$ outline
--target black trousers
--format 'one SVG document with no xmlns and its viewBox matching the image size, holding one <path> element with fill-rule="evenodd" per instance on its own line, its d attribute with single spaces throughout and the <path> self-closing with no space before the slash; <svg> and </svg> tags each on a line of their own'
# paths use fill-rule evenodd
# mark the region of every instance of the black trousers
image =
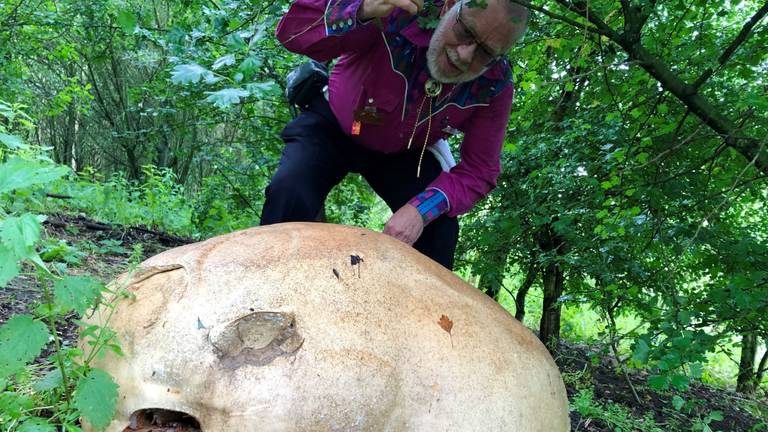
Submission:
<svg viewBox="0 0 768 432">
<path fill-rule="evenodd" d="M 281 134 L 285 145 L 277 171 L 266 189 L 266 198 L 261 217 L 261 225 L 295 221 L 312 221 L 318 215 L 330 190 L 350 172 L 361 174 L 373 189 L 394 212 L 427 187 L 442 171 L 437 160 L 428 151 L 424 156 L 420 178 L 415 177 L 420 150 L 402 153 L 386 154 L 367 149 L 355 143 L 344 134 L 324 97 L 319 97 L 296 118 L 289 122 Z M 443 215 L 428 224 L 414 246 L 419 251 L 446 267 L 452 270 L 459 229 L 457 219 Z"/>
</svg>

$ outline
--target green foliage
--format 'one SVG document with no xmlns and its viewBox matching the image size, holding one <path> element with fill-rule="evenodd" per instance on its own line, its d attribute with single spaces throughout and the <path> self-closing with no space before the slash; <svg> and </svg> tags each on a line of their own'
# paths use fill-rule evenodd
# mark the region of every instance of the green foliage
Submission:
<svg viewBox="0 0 768 432">
<path fill-rule="evenodd" d="M 0 379 L 3 379 L 22 370 L 25 366 L 39 355 L 47 344 L 50 336 L 47 328 L 42 322 L 34 320 L 31 315 L 16 315 L 0 327 Z"/>
<path fill-rule="evenodd" d="M 70 170 L 65 167 L 51 165 L 40 162 L 19 157 L 12 157 L 0 166 L 0 194 L 9 192 L 15 189 L 26 188 L 38 184 L 46 183 L 59 178 L 67 174 Z"/>
<path fill-rule="evenodd" d="M 4 286 L 13 278 L 18 275 L 19 271 L 19 266 L 18 266 L 15 254 L 8 248 L 0 243 L 0 286 Z"/>
<path fill-rule="evenodd" d="M 85 253 L 77 248 L 70 245 L 64 240 L 60 239 L 49 238 L 44 239 L 40 246 L 40 256 L 43 261 L 48 263 L 49 262 L 56 264 L 61 263 L 72 266 L 78 266 L 81 264 L 81 260 L 85 255 Z"/>
<path fill-rule="evenodd" d="M 128 251 L 122 244 L 120 240 L 106 239 L 98 242 L 98 244 L 89 243 L 84 246 L 91 250 L 94 253 L 100 255 L 119 255 L 128 253 Z"/>
<path fill-rule="evenodd" d="M 7 146 L 11 150 L 17 150 L 26 148 L 23 141 L 20 137 L 12 135 L 0 134 L 0 142 Z"/>
<path fill-rule="evenodd" d="M 70 431 L 78 430 L 78 420 L 81 416 L 99 429 L 107 425 L 113 415 L 118 388 L 105 373 L 88 367 L 93 356 L 105 349 L 120 351 L 112 331 L 102 326 L 92 326 L 89 330 L 95 340 L 88 341 L 91 351 L 87 358 L 80 349 L 63 346 L 59 330 L 72 310 L 80 316 L 101 301 L 105 288 L 101 282 L 85 276 L 67 276 L 59 266 L 50 266 L 41 259 L 40 250 L 46 260 L 66 257 L 71 253 L 61 241 L 42 240 L 44 217 L 27 211 L 37 206 L 39 189 L 64 176 L 70 170 L 48 161 L 41 149 L 4 140 L 8 157 L 2 164 L 2 187 L 0 191 L 0 281 L 3 287 L 22 271 L 28 273 L 30 268 L 43 294 L 41 303 L 35 310 L 35 314 L 18 314 L 0 326 L 0 429 L 12 431 L 55 431 L 58 427 Z M 39 359 L 46 347 L 52 353 Z M 55 246 L 43 248 L 46 242 Z"/>
<path fill-rule="evenodd" d="M 63 314 L 73 310 L 80 315 L 84 314 L 88 308 L 95 304 L 102 290 L 102 283 L 96 280 L 88 277 L 80 277 L 74 276 L 56 281 L 53 288 L 54 300 L 54 304 L 58 307 Z"/>
<path fill-rule="evenodd" d="M 594 392 L 590 389 L 579 390 L 579 393 L 572 398 L 572 408 L 581 415 L 581 423 L 588 421 L 596 420 L 604 425 L 613 431 L 620 432 L 638 431 L 647 432 L 661 432 L 667 430 L 674 430 L 677 428 L 668 426 L 663 429 L 655 423 L 652 417 L 640 418 L 634 417 L 628 409 L 618 404 L 610 403 L 599 403 L 594 400 Z M 577 431 L 580 425 L 575 425 Z"/>
<path fill-rule="evenodd" d="M 209 95 L 205 100 L 212 103 L 219 108 L 226 108 L 234 104 L 239 104 L 241 99 L 250 95 L 249 92 L 241 88 L 227 88 L 213 92 L 205 92 Z"/>
<path fill-rule="evenodd" d="M 174 84 L 195 84 L 203 80 L 209 83 L 217 81 L 212 72 L 197 64 L 185 64 L 183 65 L 177 65 L 173 70 L 171 74 L 171 79 Z"/>
<path fill-rule="evenodd" d="M 17 217 L 8 217 L 2 221 L 2 227 L 0 230 L 0 236 L 5 246 L 11 250 L 18 259 L 28 258 L 33 259 L 37 254 L 34 247 L 40 239 L 41 229 L 40 217 L 27 213 Z"/>
<path fill-rule="evenodd" d="M 128 33 L 133 32 L 138 22 L 137 16 L 133 12 L 125 10 L 118 13 L 117 17 L 117 21 L 124 31 Z"/>
<path fill-rule="evenodd" d="M 103 429 L 108 425 L 114 415 L 117 399 L 117 391 L 118 387 L 107 373 L 98 369 L 92 369 L 84 378 L 80 380 L 74 394 L 74 405 L 88 420 L 92 425 L 98 429 Z"/>
<path fill-rule="evenodd" d="M 192 221 L 193 210 L 183 186 L 176 182 L 176 176 L 171 170 L 148 165 L 141 168 L 146 180 L 141 183 L 127 180 L 123 175 L 117 174 L 107 181 L 102 183 L 86 175 L 78 177 L 75 181 L 61 181 L 56 184 L 54 191 L 74 197 L 62 205 L 63 209 L 83 211 L 97 219 L 123 225 L 141 225 L 171 233 L 189 236 L 196 234 Z"/>
</svg>

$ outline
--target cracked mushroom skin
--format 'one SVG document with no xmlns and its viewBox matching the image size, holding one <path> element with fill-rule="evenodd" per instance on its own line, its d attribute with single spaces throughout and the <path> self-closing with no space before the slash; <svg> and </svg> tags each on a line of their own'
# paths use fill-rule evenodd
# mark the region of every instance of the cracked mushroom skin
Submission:
<svg viewBox="0 0 768 432">
<path fill-rule="evenodd" d="M 118 301 L 109 325 L 116 333 L 125 356 L 119 357 L 110 352 L 93 364 L 111 374 L 119 386 L 116 414 L 107 431 L 128 431 L 138 412 L 149 409 L 169 410 L 194 418 L 202 431 L 569 431 L 568 405 L 564 385 L 552 358 L 540 341 L 490 298 L 404 243 L 382 234 L 358 228 L 316 223 L 287 223 L 249 229 L 166 251 L 142 263 L 139 270 L 114 282 L 132 294 Z M 94 312 L 91 323 L 101 323 L 110 313 L 105 307 Z"/>
</svg>

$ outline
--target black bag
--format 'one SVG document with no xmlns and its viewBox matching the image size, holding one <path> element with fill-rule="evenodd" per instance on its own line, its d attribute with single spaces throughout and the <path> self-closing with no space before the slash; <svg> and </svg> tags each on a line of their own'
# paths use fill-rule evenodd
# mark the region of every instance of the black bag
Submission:
<svg viewBox="0 0 768 432">
<path fill-rule="evenodd" d="M 327 64 L 312 60 L 302 64 L 291 72 L 287 77 L 286 94 L 289 104 L 293 106 L 298 106 L 301 110 L 306 109 L 312 100 L 322 93 L 323 89 L 328 83 L 329 74 Z"/>
</svg>

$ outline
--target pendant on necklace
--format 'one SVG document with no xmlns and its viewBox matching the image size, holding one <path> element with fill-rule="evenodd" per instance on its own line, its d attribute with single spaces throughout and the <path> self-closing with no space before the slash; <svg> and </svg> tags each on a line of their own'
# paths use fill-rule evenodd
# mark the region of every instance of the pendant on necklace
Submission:
<svg viewBox="0 0 768 432">
<path fill-rule="evenodd" d="M 425 83 L 424 87 L 426 95 L 430 97 L 434 97 L 440 94 L 442 90 L 442 84 L 439 82 L 429 77 Z"/>
</svg>

